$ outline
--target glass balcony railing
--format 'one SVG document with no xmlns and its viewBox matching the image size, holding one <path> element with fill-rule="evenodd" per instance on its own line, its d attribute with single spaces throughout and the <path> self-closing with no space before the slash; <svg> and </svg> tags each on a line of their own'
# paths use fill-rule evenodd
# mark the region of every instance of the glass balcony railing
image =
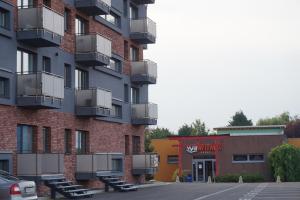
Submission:
<svg viewBox="0 0 300 200">
<path fill-rule="evenodd" d="M 155 43 L 156 39 L 156 23 L 150 19 L 148 18 L 143 18 L 139 19 L 131 19 L 130 24 L 130 35 L 131 39 L 142 44 L 146 44 Z"/>
<path fill-rule="evenodd" d="M 152 83 L 156 83 L 157 75 L 157 64 L 154 62 L 149 60 L 146 60 L 142 61 L 132 62 L 131 74 L 131 78 L 133 82 Z"/>
</svg>

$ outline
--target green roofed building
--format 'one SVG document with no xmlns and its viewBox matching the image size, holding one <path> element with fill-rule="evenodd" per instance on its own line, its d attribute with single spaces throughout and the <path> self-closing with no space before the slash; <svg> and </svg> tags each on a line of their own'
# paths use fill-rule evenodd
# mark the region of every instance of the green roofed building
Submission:
<svg viewBox="0 0 300 200">
<path fill-rule="evenodd" d="M 284 133 L 285 125 L 274 125 L 270 126 L 238 126 L 222 127 L 214 128 L 215 132 L 216 130 L 217 135 L 221 135 L 240 136 L 248 136 L 255 135 L 253 136 L 264 135 L 283 135 Z"/>
</svg>

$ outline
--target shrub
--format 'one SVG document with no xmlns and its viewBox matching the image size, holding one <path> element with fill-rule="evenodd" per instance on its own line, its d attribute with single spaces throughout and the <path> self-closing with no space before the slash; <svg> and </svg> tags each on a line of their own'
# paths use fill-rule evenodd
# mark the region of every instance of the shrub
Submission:
<svg viewBox="0 0 300 200">
<path fill-rule="evenodd" d="M 259 182 L 263 182 L 264 180 L 263 176 L 259 174 L 226 174 L 228 175 L 218 176 L 215 179 L 216 182 L 224 183 L 237 182 L 239 181 L 239 177 L 242 176 L 243 178 L 243 182 L 250 183 Z"/>
<path fill-rule="evenodd" d="M 300 181 L 300 149 L 293 146 L 289 144 L 283 144 L 279 146 L 278 146 L 271 150 L 269 154 L 269 160 L 272 172 L 275 180 L 277 176 L 280 176 L 281 180 L 284 181 L 291 182 L 296 181 Z"/>
</svg>

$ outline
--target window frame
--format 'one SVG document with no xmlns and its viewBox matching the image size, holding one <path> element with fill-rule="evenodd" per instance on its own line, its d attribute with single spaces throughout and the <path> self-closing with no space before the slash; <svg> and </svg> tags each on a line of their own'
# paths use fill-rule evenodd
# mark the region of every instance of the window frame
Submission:
<svg viewBox="0 0 300 200">
<path fill-rule="evenodd" d="M 11 14 L 10 11 L 3 8 L 0 8 L 0 28 L 6 29 L 6 30 L 10 31 L 11 28 L 10 23 Z"/>
<path fill-rule="evenodd" d="M 179 155 L 167 155 L 167 164 L 178 164 L 179 162 L 179 160 L 177 159 L 179 159 L 178 156 Z"/>
<path fill-rule="evenodd" d="M 36 56 L 34 53 L 24 50 L 20 49 L 17 49 L 17 70 L 16 68 L 17 73 L 22 74 L 29 74 L 35 72 Z M 29 69 L 24 69 L 26 67 Z M 27 61 L 28 63 L 24 62 Z M 26 58 L 27 60 L 24 59 Z M 26 70 L 28 71 L 25 71 Z"/>
<path fill-rule="evenodd" d="M 43 70 L 42 68 L 43 72 L 50 73 L 51 73 L 52 69 L 51 68 L 51 58 L 46 56 L 43 56 L 42 59 L 42 64 Z"/>
<path fill-rule="evenodd" d="M 17 127 L 17 152 L 20 154 L 34 153 L 36 148 L 34 147 L 37 147 L 33 145 L 37 145 L 34 142 L 36 136 L 36 132 L 35 127 L 30 125 L 18 124 Z M 29 148 L 24 150 L 23 148 L 24 146 L 24 141 L 28 142 L 27 146 L 31 148 Z M 24 137 L 25 133 L 29 134 L 26 136 L 30 135 L 30 137 L 25 140 L 24 139 Z M 25 132 L 25 128 L 26 128 L 28 132 Z"/>
<path fill-rule="evenodd" d="M 43 147 L 43 153 L 51 153 L 51 128 L 49 127 L 42 127 L 42 131 Z"/>
<path fill-rule="evenodd" d="M 81 90 L 88 89 L 89 87 L 89 75 L 88 71 L 83 70 L 78 68 L 76 68 L 75 71 L 75 88 L 78 89 L 83 89 Z"/>
<path fill-rule="evenodd" d="M 69 89 L 72 88 L 72 66 L 69 64 L 65 63 L 64 66 L 64 87 Z"/>
<path fill-rule="evenodd" d="M 86 34 L 86 30 L 87 24 L 86 20 L 85 20 L 82 18 L 78 16 L 76 16 L 75 21 L 75 35 L 82 35 Z"/>
<path fill-rule="evenodd" d="M 76 131 L 76 143 L 75 147 L 77 155 L 78 154 L 87 154 L 89 149 L 89 133 L 87 131 L 77 130 Z"/>
<path fill-rule="evenodd" d="M 72 152 L 72 130 L 70 129 L 65 129 L 64 132 L 64 153 L 67 154 L 71 154 Z"/>
<path fill-rule="evenodd" d="M 252 153 L 248 154 L 234 154 L 232 157 L 232 163 L 242 164 L 244 163 L 248 164 L 246 163 L 261 163 L 265 162 L 265 155 L 262 153 Z M 259 155 L 263 157 L 263 160 L 252 160 L 251 161 L 250 156 L 259 156 Z M 245 156 L 248 158 L 245 160 L 235 160 L 235 156 Z"/>
<path fill-rule="evenodd" d="M 0 93 L 0 98 L 2 98 L 9 99 L 10 97 L 10 79 L 5 77 L 0 77 L 0 91 L 1 91 L 1 84 L 2 84 L 1 82 L 3 82 L 3 94 L 1 94 L 1 92 Z"/>
<path fill-rule="evenodd" d="M 132 154 L 135 155 L 139 155 L 141 152 L 141 137 L 139 136 L 132 136 Z"/>
</svg>

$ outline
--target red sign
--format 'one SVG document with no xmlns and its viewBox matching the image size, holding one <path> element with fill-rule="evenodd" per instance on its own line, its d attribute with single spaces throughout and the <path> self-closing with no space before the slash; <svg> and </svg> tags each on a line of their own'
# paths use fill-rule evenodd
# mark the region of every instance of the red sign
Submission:
<svg viewBox="0 0 300 200">
<path fill-rule="evenodd" d="M 187 152 L 193 154 L 191 153 L 203 152 L 201 153 L 208 152 L 212 152 L 221 151 L 222 149 L 222 144 L 220 143 L 215 143 L 211 144 L 204 144 L 190 145 L 186 145 L 186 150 Z"/>
</svg>

